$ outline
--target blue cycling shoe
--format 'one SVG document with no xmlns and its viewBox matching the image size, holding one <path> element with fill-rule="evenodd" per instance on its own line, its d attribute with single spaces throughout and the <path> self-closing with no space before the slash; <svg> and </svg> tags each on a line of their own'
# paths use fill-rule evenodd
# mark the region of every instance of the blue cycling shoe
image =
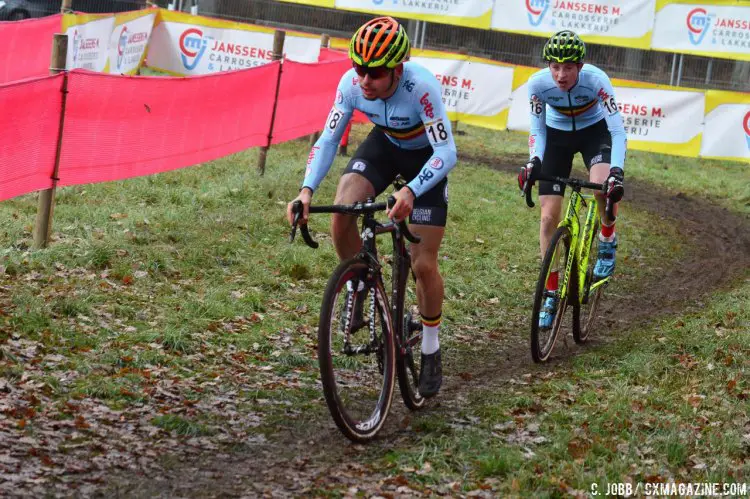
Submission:
<svg viewBox="0 0 750 499">
<path fill-rule="evenodd" d="M 598 258 L 594 268 L 593 275 L 595 280 L 601 280 L 612 276 L 615 268 L 615 260 L 617 244 L 617 235 L 612 242 L 606 242 L 600 241 L 599 243 Z"/>
<path fill-rule="evenodd" d="M 558 300 L 556 296 L 546 296 L 539 318 L 539 327 L 542 329 L 551 329 L 554 322 L 555 317 L 557 310 Z"/>
</svg>

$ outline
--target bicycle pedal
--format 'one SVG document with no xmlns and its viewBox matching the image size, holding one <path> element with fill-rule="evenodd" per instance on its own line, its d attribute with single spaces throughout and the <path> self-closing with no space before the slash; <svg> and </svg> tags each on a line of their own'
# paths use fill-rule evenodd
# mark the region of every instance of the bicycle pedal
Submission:
<svg viewBox="0 0 750 499">
<path fill-rule="evenodd" d="M 421 321 L 410 321 L 408 325 L 408 332 L 411 333 L 417 331 L 421 331 L 422 329 L 422 325 Z"/>
</svg>

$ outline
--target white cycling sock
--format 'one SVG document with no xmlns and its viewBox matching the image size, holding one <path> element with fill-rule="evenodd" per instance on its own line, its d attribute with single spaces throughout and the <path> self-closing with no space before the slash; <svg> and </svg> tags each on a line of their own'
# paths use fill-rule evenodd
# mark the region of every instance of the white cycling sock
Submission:
<svg viewBox="0 0 750 499">
<path fill-rule="evenodd" d="M 422 317 L 422 324 L 423 328 L 422 335 L 422 344 L 421 349 L 424 354 L 429 355 L 439 351 L 439 341 L 438 336 L 440 327 L 441 317 L 439 314 L 438 317 L 430 319 Z"/>
</svg>

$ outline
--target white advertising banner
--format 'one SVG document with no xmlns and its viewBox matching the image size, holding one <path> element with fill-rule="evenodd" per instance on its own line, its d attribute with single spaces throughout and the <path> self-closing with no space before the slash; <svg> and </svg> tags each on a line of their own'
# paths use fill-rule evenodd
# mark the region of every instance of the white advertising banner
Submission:
<svg viewBox="0 0 750 499">
<path fill-rule="evenodd" d="M 513 76 L 513 68 L 482 63 L 469 60 L 460 60 L 417 56 L 410 58 L 432 71 L 442 86 L 442 99 L 449 113 L 467 114 L 487 117 L 496 115 L 508 107 L 512 88 Z"/>
<path fill-rule="evenodd" d="M 516 0 L 505 2 L 497 2 L 493 13 L 491 25 L 492 29 L 545 36 L 564 29 L 575 31 L 586 41 L 639 48 L 648 48 L 650 35 L 654 21 L 655 0 L 602 0 L 580 1 L 554 0 Z"/>
<path fill-rule="evenodd" d="M 693 3 L 669 3 L 657 12 L 651 44 L 654 49 L 744 60 L 750 61 L 750 5 L 740 6 L 700 5 Z"/>
<path fill-rule="evenodd" d="M 626 132 L 629 140 L 643 141 L 674 144 L 684 144 L 692 140 L 702 132 L 705 103 L 705 95 L 700 92 L 677 91 L 645 88 L 615 87 L 615 91 Z"/>
<path fill-rule="evenodd" d="M 140 66 L 152 31 L 156 13 L 146 15 L 119 23 L 112 31 L 109 42 L 109 72 L 115 74 L 134 74 Z"/>
<path fill-rule="evenodd" d="M 68 38 L 66 69 L 73 69 L 80 68 L 100 72 L 104 71 L 108 61 L 109 53 L 109 42 L 115 23 L 115 16 L 78 15 L 66 14 L 63 18 L 63 27 Z"/>
<path fill-rule="evenodd" d="M 356 0 L 335 0 L 335 8 L 340 9 L 390 15 L 397 17 L 419 19 L 440 23 L 453 24 L 485 29 L 489 28 L 494 0 Z"/>
<path fill-rule="evenodd" d="M 273 30 L 265 28 L 222 21 L 179 13 L 162 11 L 163 20 L 154 29 L 148 53 L 148 66 L 177 75 L 195 75 L 250 68 L 266 64 L 272 60 L 273 48 Z M 315 36 L 295 36 L 287 33 L 284 45 L 284 54 L 288 59 L 300 62 L 317 62 L 320 50 L 320 38 Z"/>
<path fill-rule="evenodd" d="M 696 92 L 615 86 L 615 93 L 630 147 L 640 142 L 646 142 L 651 144 L 638 146 L 633 148 L 660 152 L 677 151 L 683 155 L 696 156 L 703 125 L 705 98 L 704 93 Z M 529 102 L 526 83 L 513 92 L 508 124 L 509 130 L 528 131 L 530 122 L 529 117 Z M 683 146 L 676 149 L 676 143 Z"/>
<path fill-rule="evenodd" d="M 729 158 L 750 160 L 750 104 L 721 104 L 710 112 L 705 119 L 705 128 L 700 155 L 706 157 Z"/>
<path fill-rule="evenodd" d="M 528 132 L 530 128 L 530 116 L 528 89 L 528 84 L 525 83 L 512 92 L 511 96 L 510 109 L 508 119 L 508 129 L 515 131 L 524 131 Z"/>
</svg>

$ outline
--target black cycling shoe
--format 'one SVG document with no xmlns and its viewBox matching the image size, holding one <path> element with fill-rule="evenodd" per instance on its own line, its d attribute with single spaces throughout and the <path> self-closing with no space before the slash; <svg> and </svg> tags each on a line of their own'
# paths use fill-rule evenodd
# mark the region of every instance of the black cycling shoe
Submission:
<svg viewBox="0 0 750 499">
<path fill-rule="evenodd" d="M 439 350 L 434 353 L 429 355 L 422 353 L 421 360 L 419 382 L 419 393 L 425 398 L 429 398 L 434 396 L 438 393 L 442 383 L 442 371 L 441 352 Z"/>
</svg>

